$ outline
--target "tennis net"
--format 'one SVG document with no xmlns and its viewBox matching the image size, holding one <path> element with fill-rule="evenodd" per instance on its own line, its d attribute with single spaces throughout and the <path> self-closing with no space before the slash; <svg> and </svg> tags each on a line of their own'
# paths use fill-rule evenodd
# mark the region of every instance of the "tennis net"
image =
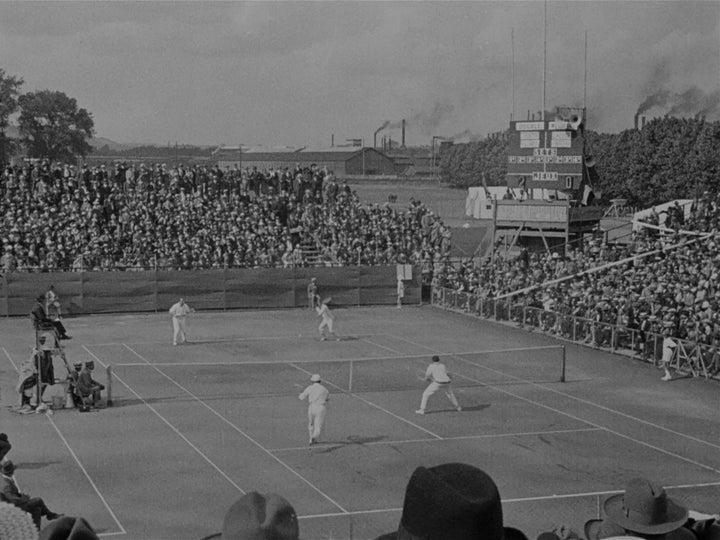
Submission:
<svg viewBox="0 0 720 540">
<path fill-rule="evenodd" d="M 137 384 L 149 369 L 158 371 L 157 375 L 176 383 L 174 391 L 165 398 L 183 397 L 179 384 L 200 398 L 216 399 L 295 395 L 307 386 L 310 375 L 317 373 L 332 392 L 359 393 L 416 390 L 424 387 L 426 367 L 431 363 L 431 354 L 349 359 L 280 361 L 256 361 L 232 363 L 164 364 L 117 364 L 111 370 L 123 379 L 129 378 Z M 455 387 L 491 386 L 559 382 L 565 380 L 565 355 L 563 346 L 439 354 L 440 359 L 446 366 Z"/>
</svg>

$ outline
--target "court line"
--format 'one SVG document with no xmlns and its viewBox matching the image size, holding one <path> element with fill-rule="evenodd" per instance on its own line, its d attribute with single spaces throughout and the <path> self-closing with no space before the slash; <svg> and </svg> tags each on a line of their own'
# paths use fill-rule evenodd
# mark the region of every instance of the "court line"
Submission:
<svg viewBox="0 0 720 540">
<path fill-rule="evenodd" d="M 720 469 L 697 461 L 627 435 L 623 434 L 608 427 L 561 410 L 503 389 L 495 386 L 488 385 L 477 379 L 456 373 L 457 376 L 476 382 L 490 389 L 509 395 L 526 402 L 537 406 L 602 429 L 609 433 L 644 446 L 702 468 L 720 475 Z M 545 389 L 544 387 L 532 382 L 467 360 L 458 356 L 455 357 L 461 361 L 479 368 L 489 371 Z M 434 349 L 430 347 L 416 343 L 413 344 L 434 352 Z M 393 336 L 389 335 L 407 343 L 412 343 L 407 340 L 398 336 Z"/>
<path fill-rule="evenodd" d="M 394 413 L 360 396 L 356 393 L 343 390 L 343 388 L 326 380 L 327 384 L 334 387 L 343 393 L 354 397 L 379 410 L 414 427 L 431 435 L 437 439 L 442 439 L 444 438 L 429 430 Z M 289 361 L 289 365 L 311 376 L 311 371 L 306 370 Z"/>
<path fill-rule="evenodd" d="M 243 494 L 247 493 L 194 444 L 177 428 L 120 377 L 113 372 L 113 377 L 122 384 L 159 418 L 169 427 L 207 462 L 212 467 L 234 487 Z M 99 357 L 90 350 L 86 345 L 81 346 L 96 360 L 104 367 L 108 367 Z"/>
<path fill-rule="evenodd" d="M 612 490 L 564 494 L 558 494 L 539 496 L 501 499 L 503 504 L 541 501 L 570 498 L 578 498 L 609 495 L 623 493 L 626 491 L 621 489 L 619 490 Z M 404 508 L 399 507 L 395 508 L 387 508 L 351 511 L 349 515 L 358 515 L 397 512 L 401 512 Z M 715 487 L 720 486 L 720 482 L 704 483 L 681 485 L 664 486 L 665 490 L 680 489 L 689 489 L 707 487 Z M 334 513 L 324 513 L 298 516 L 298 519 L 310 519 L 345 516 L 348 514 Z"/>
<path fill-rule="evenodd" d="M 107 534 L 127 534 L 125 529 L 89 474 L 69 443 L 51 417 L 46 414 L 45 416 L 49 421 L 52 426 L 85 476 L 95 492 L 120 530 L 121 531 L 109 533 Z M 4 353 L 12 365 L 16 372 L 18 372 L 18 368 L 11 356 L 5 347 L 2 347 Z"/>
<path fill-rule="evenodd" d="M 387 347 L 383 345 L 370 341 L 370 339 L 362 338 L 361 341 L 362 341 L 369 344 L 386 350 L 397 354 L 400 352 L 396 350 L 391 348 L 392 347 Z"/>
<path fill-rule="evenodd" d="M 141 359 L 146 361 L 156 371 L 186 393 L 196 401 L 202 405 L 244 437 L 272 458 L 278 463 L 310 487 L 343 512 L 347 514 L 347 510 L 290 466 L 271 452 L 259 442 L 252 437 L 193 393 L 157 367 L 127 344 L 123 344 L 127 349 Z"/>
<path fill-rule="evenodd" d="M 279 365 L 285 363 L 293 362 L 301 364 L 306 364 L 372 361 L 382 359 L 405 359 L 425 357 L 429 355 L 419 354 L 396 354 L 391 357 L 385 356 L 370 356 L 343 358 L 309 360 L 305 359 L 293 360 L 279 360 L 275 362 Z M 193 366 L 240 365 L 266 365 L 274 362 L 272 361 L 250 360 L 236 362 L 232 361 L 212 362 L 150 362 L 149 365 L 156 366 Z M 561 346 L 551 346 L 553 347 L 529 348 L 518 348 L 495 350 L 480 350 L 457 352 L 442 352 L 434 353 L 442 356 L 486 354 L 508 353 L 531 350 L 544 349 L 561 349 Z M 147 361 L 141 362 L 113 363 L 113 366 L 123 367 L 124 366 L 141 366 L 148 365 Z M 362 340 L 368 343 L 380 347 L 380 345 L 365 339 Z M 389 334 L 373 334 L 379 336 L 396 337 Z M 397 353 L 401 352 L 388 347 L 381 346 Z M 421 345 L 417 345 L 421 347 L 428 348 Z M 117 344 L 119 346 L 126 344 Z"/>
<path fill-rule="evenodd" d="M 293 339 L 293 340 L 302 339 L 316 339 L 316 335 L 303 335 L 289 334 L 287 335 L 228 338 L 219 337 L 216 339 L 199 339 L 186 342 L 191 346 L 196 344 L 205 345 L 203 344 L 224 343 L 254 341 L 279 341 Z M 150 341 L 128 342 L 132 345 L 147 345 L 162 344 L 169 345 L 169 340 L 159 341 Z M 110 342 L 103 343 L 92 343 L 89 345 L 95 347 L 100 346 L 122 346 L 126 343 Z M 381 335 L 384 334 L 354 334 L 346 337 L 356 337 L 359 339 Z"/>
<path fill-rule="evenodd" d="M 535 386 L 585 404 L 587 404 L 595 407 L 655 428 L 676 435 L 720 450 L 720 445 L 712 443 L 703 439 L 681 432 L 672 429 L 658 424 L 606 406 L 562 391 L 555 388 L 549 387 L 539 383 L 521 380 L 524 382 L 529 382 Z M 416 344 L 399 336 L 395 336 L 388 334 L 388 336 L 397 338 L 408 343 Z"/>
<path fill-rule="evenodd" d="M 331 448 L 341 446 L 375 446 L 392 445 L 427 442 L 468 440 L 513 437 L 556 434 L 585 432 L 596 431 L 602 431 L 601 428 L 590 427 L 592 428 L 583 428 L 559 430 L 554 430 L 527 432 L 490 434 L 470 435 L 446 437 L 439 439 L 429 438 L 386 441 L 373 441 L 364 443 L 362 442 L 345 441 L 334 443 L 325 443 L 317 444 L 312 447 L 306 446 L 289 447 L 270 449 L 273 452 L 281 452 L 303 450 L 312 450 L 320 448 Z"/>
</svg>

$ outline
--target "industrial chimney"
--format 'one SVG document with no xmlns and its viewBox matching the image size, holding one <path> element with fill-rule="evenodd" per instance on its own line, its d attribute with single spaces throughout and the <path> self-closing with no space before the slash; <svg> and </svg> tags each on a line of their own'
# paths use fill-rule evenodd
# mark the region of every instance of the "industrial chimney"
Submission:
<svg viewBox="0 0 720 540">
<path fill-rule="evenodd" d="M 639 113 L 636 113 L 634 116 L 634 129 L 637 130 L 639 129 Z"/>
<path fill-rule="evenodd" d="M 641 125 L 643 129 L 645 128 L 646 120 L 646 116 L 643 116 L 642 118 Z"/>
<path fill-rule="evenodd" d="M 405 129 L 406 127 L 406 123 L 405 119 L 402 119 L 401 126 L 402 126 L 401 139 L 401 147 L 404 149 L 406 146 L 406 140 L 405 135 L 406 133 Z"/>
</svg>

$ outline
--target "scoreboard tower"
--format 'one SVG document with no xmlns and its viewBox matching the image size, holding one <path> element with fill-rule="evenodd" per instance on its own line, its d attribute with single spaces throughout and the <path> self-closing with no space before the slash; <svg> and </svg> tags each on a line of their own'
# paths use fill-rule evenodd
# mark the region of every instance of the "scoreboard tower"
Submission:
<svg viewBox="0 0 720 540">
<path fill-rule="evenodd" d="M 507 251 L 517 245 L 522 245 L 532 250 L 553 250 L 564 251 L 570 248 L 572 243 L 584 234 L 598 229 L 602 211 L 599 207 L 581 206 L 580 200 L 589 181 L 589 168 L 592 164 L 585 162 L 585 146 L 583 126 L 585 109 L 558 108 L 556 118 L 549 120 L 510 121 L 510 128 L 507 172 L 507 186 L 522 194 L 521 200 L 494 200 L 493 229 L 493 245 Z M 533 194 L 542 189 L 543 197 L 534 200 Z"/>
<path fill-rule="evenodd" d="M 540 188 L 565 192 L 569 199 L 578 194 L 585 182 L 583 118 L 584 109 L 566 109 L 558 109 L 558 118 L 551 121 L 511 121 L 507 170 L 507 187 L 524 189 L 532 193 L 532 189 Z"/>
</svg>

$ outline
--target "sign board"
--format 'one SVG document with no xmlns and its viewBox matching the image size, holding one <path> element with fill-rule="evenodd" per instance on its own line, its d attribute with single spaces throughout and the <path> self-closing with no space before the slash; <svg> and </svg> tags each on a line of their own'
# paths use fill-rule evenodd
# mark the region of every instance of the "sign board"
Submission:
<svg viewBox="0 0 720 540">
<path fill-rule="evenodd" d="M 508 152 L 507 177 L 507 186 L 513 188 L 535 188 L 554 189 L 564 191 L 580 189 L 583 177 L 584 163 L 583 159 L 584 141 L 583 132 L 568 121 L 555 120 L 551 121 L 514 121 L 510 123 L 510 134 Z"/>
<path fill-rule="evenodd" d="M 396 274 L 398 280 L 412 280 L 412 265 L 408 264 L 396 264 Z"/>
</svg>

